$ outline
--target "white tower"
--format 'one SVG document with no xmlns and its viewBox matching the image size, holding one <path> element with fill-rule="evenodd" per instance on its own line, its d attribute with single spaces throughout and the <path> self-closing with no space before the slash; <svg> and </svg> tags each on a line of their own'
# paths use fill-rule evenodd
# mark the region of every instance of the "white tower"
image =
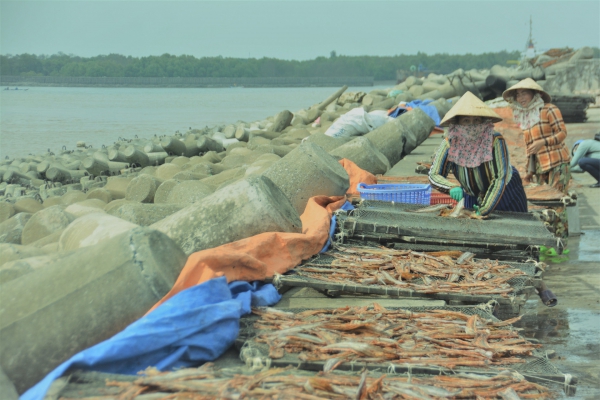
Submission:
<svg viewBox="0 0 600 400">
<path fill-rule="evenodd" d="M 532 59 L 536 56 L 536 52 L 534 47 L 534 43 L 532 35 L 532 18 L 530 15 L 530 26 L 529 37 L 528 37 L 525 50 L 523 54 L 523 58 L 526 59 Z"/>
</svg>

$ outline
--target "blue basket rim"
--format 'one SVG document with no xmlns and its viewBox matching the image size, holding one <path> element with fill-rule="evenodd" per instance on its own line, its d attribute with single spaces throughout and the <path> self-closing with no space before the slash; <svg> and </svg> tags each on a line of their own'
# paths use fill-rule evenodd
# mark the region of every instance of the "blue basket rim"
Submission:
<svg viewBox="0 0 600 400">
<path fill-rule="evenodd" d="M 357 183 L 357 190 L 361 193 L 365 192 L 369 192 L 373 193 L 377 191 L 382 192 L 390 192 L 413 191 L 425 191 L 432 188 L 430 184 L 383 184 L 367 185 L 364 183 Z M 388 188 L 381 188 L 386 187 Z"/>
</svg>

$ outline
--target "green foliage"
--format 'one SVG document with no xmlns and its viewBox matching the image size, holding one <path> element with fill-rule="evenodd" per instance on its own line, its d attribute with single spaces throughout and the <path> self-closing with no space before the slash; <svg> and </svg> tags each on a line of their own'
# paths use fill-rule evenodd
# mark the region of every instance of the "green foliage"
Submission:
<svg viewBox="0 0 600 400">
<path fill-rule="evenodd" d="M 423 65 L 426 72 L 447 74 L 461 67 L 466 70 L 488 68 L 496 64 L 505 65 L 507 60 L 519 58 L 519 52 L 505 52 L 457 55 L 443 54 L 428 55 L 420 52 L 414 55 L 402 55 L 382 57 L 370 56 L 344 56 L 332 51 L 329 57 L 318 57 L 313 60 L 300 61 L 269 58 L 251 59 L 212 57 L 197 58 L 187 55 L 176 56 L 168 54 L 138 58 L 116 54 L 103 55 L 87 58 L 59 53 L 51 56 L 26 54 L 14 55 L 0 55 L 0 74 L 5 75 L 33 75 L 81 77 L 240 77 L 320 77 L 343 76 L 372 76 L 377 80 L 396 80 L 396 70 L 409 70 L 411 65 Z"/>
<path fill-rule="evenodd" d="M 570 251 L 569 249 L 564 249 L 560 255 L 553 247 L 540 246 L 540 252 L 539 259 L 541 262 L 552 263 L 561 263 L 569 260 L 568 255 Z"/>
</svg>

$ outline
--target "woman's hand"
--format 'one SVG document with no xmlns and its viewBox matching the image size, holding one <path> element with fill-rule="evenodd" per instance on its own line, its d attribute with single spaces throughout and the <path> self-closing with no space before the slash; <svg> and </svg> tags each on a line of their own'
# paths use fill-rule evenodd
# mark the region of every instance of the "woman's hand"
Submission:
<svg viewBox="0 0 600 400">
<path fill-rule="evenodd" d="M 451 189 L 449 195 L 450 193 L 451 198 L 458 202 L 458 201 L 462 200 L 463 196 L 463 189 L 460 187 L 456 187 Z"/>
<path fill-rule="evenodd" d="M 530 149 L 532 154 L 536 154 L 544 147 L 544 143 L 545 144 L 543 140 L 536 140 L 531 144 Z"/>
<path fill-rule="evenodd" d="M 530 173 L 526 174 L 523 178 L 523 179 L 526 183 L 530 183 L 531 182 L 533 177 L 533 173 Z"/>
</svg>

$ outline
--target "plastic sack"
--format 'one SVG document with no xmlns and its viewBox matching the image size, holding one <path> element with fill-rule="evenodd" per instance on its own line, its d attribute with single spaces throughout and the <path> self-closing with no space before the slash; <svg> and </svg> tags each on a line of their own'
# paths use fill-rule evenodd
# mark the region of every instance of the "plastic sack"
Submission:
<svg viewBox="0 0 600 400">
<path fill-rule="evenodd" d="M 396 89 L 391 91 L 390 91 L 387 96 L 389 98 L 394 98 L 400 94 L 404 93 L 402 92 L 404 91 Z"/>
<path fill-rule="evenodd" d="M 325 135 L 333 137 L 349 137 L 360 136 L 365 134 L 384 124 L 389 120 L 386 112 L 382 110 L 378 110 L 368 113 L 361 107 L 359 107 L 351 110 L 339 118 L 329 127 L 325 133 Z"/>
</svg>

